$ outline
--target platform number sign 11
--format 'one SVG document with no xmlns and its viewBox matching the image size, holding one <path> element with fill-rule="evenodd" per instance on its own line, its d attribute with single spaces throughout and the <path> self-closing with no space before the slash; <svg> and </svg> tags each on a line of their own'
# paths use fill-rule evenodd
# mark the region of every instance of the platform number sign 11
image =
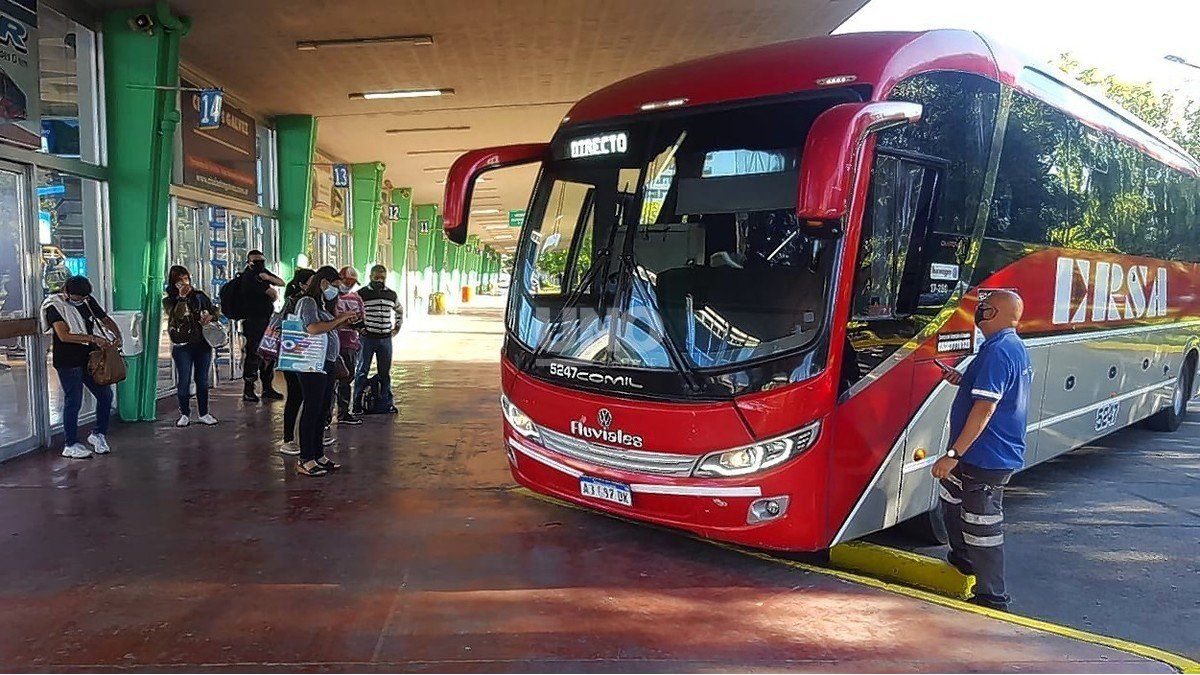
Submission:
<svg viewBox="0 0 1200 675">
<path fill-rule="evenodd" d="M 332 167 L 332 171 L 333 187 L 338 188 L 348 188 L 350 183 L 348 165 L 344 164 L 334 164 Z"/>
<path fill-rule="evenodd" d="M 200 115 L 197 127 L 202 130 L 210 130 L 219 128 L 221 124 L 223 100 L 223 92 L 218 89 L 203 89 L 199 95 L 199 111 Z"/>
</svg>

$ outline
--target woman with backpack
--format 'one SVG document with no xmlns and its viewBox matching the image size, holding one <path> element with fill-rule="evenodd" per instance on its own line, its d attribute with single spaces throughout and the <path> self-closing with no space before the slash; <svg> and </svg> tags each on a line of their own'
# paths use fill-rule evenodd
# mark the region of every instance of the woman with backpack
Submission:
<svg viewBox="0 0 1200 675">
<path fill-rule="evenodd" d="M 191 285 L 190 273 L 185 267 L 177 265 L 169 269 L 167 287 L 163 302 L 164 312 L 168 321 L 168 335 L 172 343 L 172 359 L 175 366 L 180 416 L 175 425 L 180 428 L 189 426 L 191 389 L 193 379 L 196 386 L 196 399 L 199 413 L 198 422 L 210 426 L 218 424 L 218 420 L 208 412 L 209 373 L 212 361 L 213 349 L 204 337 L 204 326 L 217 319 L 219 311 L 207 295 Z"/>
</svg>

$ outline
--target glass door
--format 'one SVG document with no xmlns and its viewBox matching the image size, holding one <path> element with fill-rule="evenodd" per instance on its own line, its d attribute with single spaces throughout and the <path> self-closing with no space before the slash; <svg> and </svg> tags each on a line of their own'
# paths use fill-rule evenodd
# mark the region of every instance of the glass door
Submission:
<svg viewBox="0 0 1200 675">
<path fill-rule="evenodd" d="M 30 196 L 26 171 L 21 167 L 0 163 L 0 459 L 6 459 L 39 444 L 42 417 L 39 412 L 40 397 L 33 394 L 43 391 L 44 367 L 36 356 L 36 337 L 39 331 L 36 307 L 31 296 L 31 254 L 32 238 L 29 231 L 29 206 Z"/>
</svg>

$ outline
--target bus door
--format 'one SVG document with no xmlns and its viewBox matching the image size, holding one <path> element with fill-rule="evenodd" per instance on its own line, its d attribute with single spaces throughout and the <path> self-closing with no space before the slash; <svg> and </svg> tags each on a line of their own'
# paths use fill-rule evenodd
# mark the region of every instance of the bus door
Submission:
<svg viewBox="0 0 1200 675">
<path fill-rule="evenodd" d="M 853 278 L 854 287 L 842 367 L 842 390 L 837 415 L 843 418 L 837 426 L 840 432 L 856 425 L 865 430 L 858 438 L 839 439 L 839 443 L 869 443 L 869 455 L 886 463 L 841 539 L 847 539 L 892 525 L 931 506 L 934 486 L 928 471 L 903 473 L 911 461 L 913 448 L 938 449 L 944 424 L 929 424 L 930 419 L 945 419 L 950 404 L 922 407 L 928 390 L 915 386 L 924 373 L 914 358 L 915 338 L 950 296 L 950 287 L 943 293 L 930 293 L 929 267 L 937 248 L 932 226 L 945 166 L 942 160 L 881 147 L 874 160 Z M 913 410 L 921 410 L 921 417 L 914 425 Z"/>
</svg>

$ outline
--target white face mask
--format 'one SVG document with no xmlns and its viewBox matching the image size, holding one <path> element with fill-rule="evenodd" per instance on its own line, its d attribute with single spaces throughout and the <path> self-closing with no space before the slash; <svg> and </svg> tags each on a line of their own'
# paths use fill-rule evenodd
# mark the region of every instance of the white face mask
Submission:
<svg viewBox="0 0 1200 675">
<path fill-rule="evenodd" d="M 324 290 L 324 297 L 328 300 L 334 300 L 338 295 L 338 289 L 335 285 L 331 285 Z"/>
</svg>

